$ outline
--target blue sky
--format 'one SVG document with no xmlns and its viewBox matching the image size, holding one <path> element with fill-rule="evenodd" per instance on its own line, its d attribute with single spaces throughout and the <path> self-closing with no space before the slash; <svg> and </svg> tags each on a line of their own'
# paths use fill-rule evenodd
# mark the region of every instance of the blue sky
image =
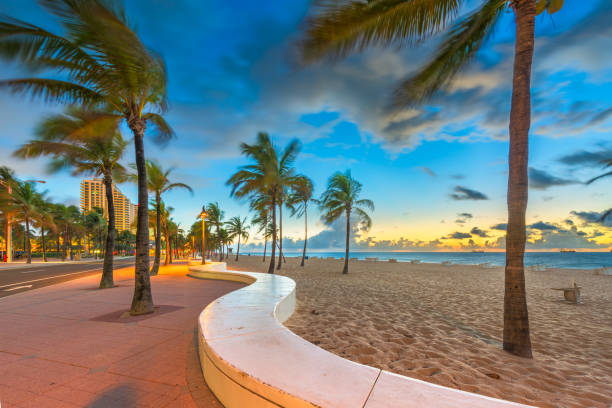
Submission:
<svg viewBox="0 0 612 408">
<path fill-rule="evenodd" d="M 145 43 L 163 55 L 168 65 L 170 109 L 167 118 L 177 132 L 177 139 L 163 149 L 147 143 L 147 155 L 175 168 L 175 179 L 194 186 L 195 195 L 180 191 L 168 194 L 165 201 L 175 208 L 175 217 L 185 228 L 193 222 L 203 202 L 218 201 L 229 216 L 249 214 L 246 205 L 231 198 L 224 181 L 245 161 L 239 156 L 238 143 L 252 141 L 258 131 L 268 131 L 281 147 L 294 137 L 301 140 L 303 147 L 297 163 L 297 170 L 313 178 L 318 195 L 332 172 L 349 168 L 364 185 L 363 196 L 375 200 L 374 225 L 368 234 L 356 233 L 354 247 L 391 250 L 439 250 L 486 246 L 496 250 L 503 247 L 503 229 L 491 228 L 506 221 L 507 142 L 514 29 L 512 13 L 503 18 L 490 41 L 450 88 L 436 96 L 428 105 L 390 116 L 383 109 L 397 83 L 420 65 L 434 49 L 436 39 L 418 48 L 372 49 L 333 65 L 321 64 L 299 69 L 292 61 L 295 43 L 310 2 L 190 1 L 126 0 L 127 11 Z M 608 227 L 597 222 L 597 215 L 612 205 L 608 179 L 586 187 L 582 182 L 603 171 L 598 160 L 612 155 L 612 46 L 612 6 L 606 1 L 570 2 L 555 16 L 538 16 L 533 73 L 533 111 L 530 152 L 531 182 L 528 216 L 531 249 L 577 248 L 604 249 L 612 242 Z M 57 107 L 35 103 L 1 92 L 2 128 L 0 132 L 0 161 L 13 167 L 22 178 L 38 177 L 47 180 L 46 188 L 57 201 L 78 202 L 79 182 L 67 174 L 51 175 L 45 173 L 45 160 L 19 161 L 9 156 L 12 151 L 31 137 L 33 126 L 46 114 L 58 111 Z M 0 12 L 57 30 L 57 26 L 33 0 L 2 0 Z M 314 209 L 310 226 L 313 249 L 326 249 L 341 242 L 341 225 L 324 226 Z M 286 246 L 299 247 L 303 231 L 303 220 L 285 219 Z M 11 78 L 22 74 L 16 66 L 0 66 L 0 78 Z M 127 184 L 120 187 L 132 200 L 136 198 L 134 186 Z M 466 11 L 480 2 L 468 1 Z M 132 150 L 124 161 L 132 162 Z"/>
</svg>

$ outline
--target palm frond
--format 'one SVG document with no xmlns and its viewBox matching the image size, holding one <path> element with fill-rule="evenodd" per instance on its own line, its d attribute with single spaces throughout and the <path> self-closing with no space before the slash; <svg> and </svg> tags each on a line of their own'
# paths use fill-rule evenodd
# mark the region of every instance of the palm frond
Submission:
<svg viewBox="0 0 612 408">
<path fill-rule="evenodd" d="M 392 102 L 393 108 L 400 108 L 419 103 L 430 97 L 436 92 L 448 85 L 463 66 L 473 58 L 480 47 L 492 32 L 493 28 L 508 6 L 508 0 L 488 0 L 483 6 L 454 26 L 446 36 L 432 60 L 415 74 L 403 81 L 395 93 Z"/>
<path fill-rule="evenodd" d="M 451 19 L 455 16 L 464 0 L 373 0 L 369 1 L 354 0 L 350 1 L 323 1 L 316 7 L 314 15 L 308 20 L 305 38 L 300 45 L 302 61 L 309 63 L 327 56 L 336 57 L 343 57 L 355 50 L 361 50 L 372 45 L 381 45 L 386 46 L 423 40 L 443 30 Z"/>
<path fill-rule="evenodd" d="M 151 134 L 155 143 L 159 145 L 166 145 L 169 141 L 175 137 L 175 133 L 171 127 L 161 115 L 156 113 L 148 113 L 142 116 L 144 118 L 151 129 Z"/>
<path fill-rule="evenodd" d="M 0 81 L 0 88 L 8 88 L 13 94 L 29 94 L 34 98 L 39 98 L 47 102 L 55 102 L 65 104 L 79 103 L 85 105 L 94 105 L 103 101 L 103 95 L 91 89 L 81 85 L 65 81 L 59 80 L 39 78 L 25 78 L 21 79 L 17 79 Z"/>
</svg>

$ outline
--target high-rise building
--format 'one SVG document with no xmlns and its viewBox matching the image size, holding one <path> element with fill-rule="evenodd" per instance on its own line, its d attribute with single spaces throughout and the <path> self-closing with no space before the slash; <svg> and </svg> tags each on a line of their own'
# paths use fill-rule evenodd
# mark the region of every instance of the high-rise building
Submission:
<svg viewBox="0 0 612 408">
<path fill-rule="evenodd" d="M 81 199 L 80 206 L 83 213 L 94 210 L 95 207 L 102 208 L 104 217 L 108 220 L 108 209 L 103 180 L 99 179 L 92 179 L 81 181 Z M 115 218 L 115 227 L 118 232 L 125 230 L 133 230 L 132 225 L 136 218 L 136 205 L 132 204 L 130 200 L 113 184 L 113 199 Z"/>
</svg>

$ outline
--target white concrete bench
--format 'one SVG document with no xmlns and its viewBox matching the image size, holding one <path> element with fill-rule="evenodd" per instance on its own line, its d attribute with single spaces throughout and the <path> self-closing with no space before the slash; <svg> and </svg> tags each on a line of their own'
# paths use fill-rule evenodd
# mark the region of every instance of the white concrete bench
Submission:
<svg viewBox="0 0 612 408">
<path fill-rule="evenodd" d="M 414 407 L 518 407 L 522 405 L 439 386 L 349 361 L 322 349 L 296 335 L 281 324 L 293 313 L 295 306 L 295 283 L 292 279 L 277 275 L 236 271 L 218 271 L 226 266 L 213 264 L 190 267 L 189 276 L 206 279 L 217 279 L 243 282 L 251 285 L 225 295 L 208 305 L 199 316 L 199 353 L 204 376 L 209 387 L 226 408 L 288 407 L 387 408 Z"/>
</svg>

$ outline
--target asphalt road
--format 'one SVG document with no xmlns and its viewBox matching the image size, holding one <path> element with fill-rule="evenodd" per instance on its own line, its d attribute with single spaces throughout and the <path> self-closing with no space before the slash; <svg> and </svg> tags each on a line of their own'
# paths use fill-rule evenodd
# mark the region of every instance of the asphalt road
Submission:
<svg viewBox="0 0 612 408">
<path fill-rule="evenodd" d="M 0 298 L 18 293 L 43 287 L 95 274 L 101 273 L 102 267 L 102 261 L 97 262 L 85 263 L 71 263 L 52 265 L 48 265 L 34 264 L 30 266 L 3 268 L 0 263 Z M 129 259 L 115 260 L 113 269 L 117 269 L 134 265 L 134 258 Z"/>
</svg>

